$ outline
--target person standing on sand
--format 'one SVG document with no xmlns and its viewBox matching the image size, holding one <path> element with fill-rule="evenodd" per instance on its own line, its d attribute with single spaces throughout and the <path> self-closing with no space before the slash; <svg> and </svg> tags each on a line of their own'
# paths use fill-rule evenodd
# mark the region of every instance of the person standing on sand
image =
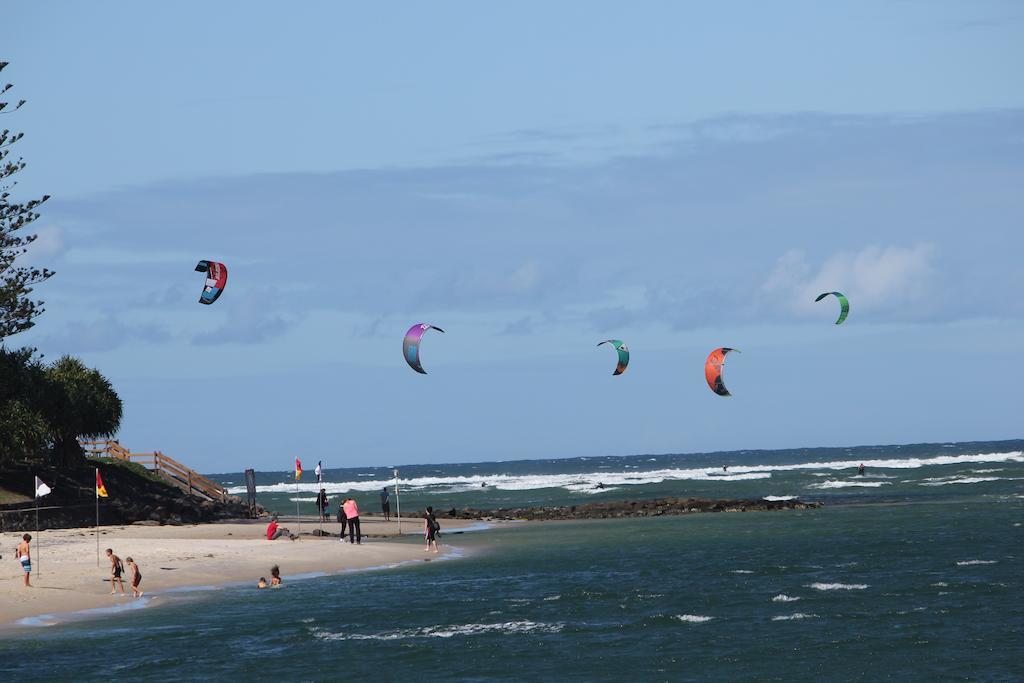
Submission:
<svg viewBox="0 0 1024 683">
<path fill-rule="evenodd" d="M 386 486 L 382 488 L 380 496 L 382 511 L 385 521 L 390 521 L 390 509 L 389 492 Z"/>
<path fill-rule="evenodd" d="M 340 540 L 344 542 L 347 524 L 347 518 L 345 512 L 345 504 L 348 502 L 348 498 L 344 498 L 339 502 L 339 506 L 337 515 L 338 521 L 341 525 L 340 536 Z"/>
<path fill-rule="evenodd" d="M 142 597 L 143 593 L 139 588 L 141 582 L 142 576 L 141 572 L 138 566 L 134 561 L 132 557 L 127 557 L 126 560 L 129 570 L 129 579 L 133 597 Z"/>
<path fill-rule="evenodd" d="M 361 544 L 361 531 L 358 507 L 354 499 L 350 498 L 344 504 L 344 512 L 349 528 L 349 537 L 350 543 Z"/>
<path fill-rule="evenodd" d="M 317 497 L 316 503 L 319 513 L 319 521 L 322 522 L 326 521 L 328 512 L 329 503 L 327 495 L 324 488 L 321 488 Z"/>
<path fill-rule="evenodd" d="M 429 551 L 432 544 L 435 553 L 439 552 L 438 547 L 437 536 L 440 529 L 440 525 L 437 521 L 432 506 L 428 506 L 424 515 L 424 530 L 426 542 L 425 551 Z"/>
<path fill-rule="evenodd" d="M 115 589 L 119 584 L 122 595 L 126 595 L 124 584 L 122 576 L 123 572 L 123 564 L 120 558 L 113 553 L 112 549 L 107 548 L 105 552 L 111 562 L 111 595 L 115 594 Z"/>
<path fill-rule="evenodd" d="M 24 587 L 33 587 L 30 582 L 31 566 L 31 555 L 30 544 L 32 539 L 31 535 L 26 533 L 22 538 L 22 542 L 18 544 L 15 553 L 15 558 L 19 560 L 24 576 Z"/>
</svg>

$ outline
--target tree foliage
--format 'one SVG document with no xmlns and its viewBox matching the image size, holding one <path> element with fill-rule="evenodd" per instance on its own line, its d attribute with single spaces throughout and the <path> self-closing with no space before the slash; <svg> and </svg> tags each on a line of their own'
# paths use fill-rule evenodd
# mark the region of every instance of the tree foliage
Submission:
<svg viewBox="0 0 1024 683">
<path fill-rule="evenodd" d="M 35 358 L 31 349 L 12 351 L 0 349 L 0 460 L 36 459 L 50 455 L 67 464 L 82 455 L 77 438 L 95 438 L 113 435 L 119 427 L 123 409 L 122 402 L 108 380 L 96 370 L 88 368 L 78 359 L 66 356 L 47 366 Z"/>
<path fill-rule="evenodd" d="M 43 312 L 42 302 L 31 299 L 33 287 L 49 278 L 53 273 L 50 269 L 15 264 L 18 257 L 26 253 L 28 245 L 35 241 L 37 235 L 19 232 L 41 216 L 36 210 L 49 196 L 18 203 L 11 199 L 11 190 L 17 183 L 10 178 L 25 168 L 26 164 L 22 158 L 13 159 L 10 155 L 12 146 L 23 137 L 23 133 L 14 133 L 3 127 L 0 131 L 0 340 L 34 326 L 34 319 Z M 17 111 L 26 101 L 21 99 L 11 108 L 10 103 L 0 100 L 0 117 Z M 4 96 L 14 85 L 7 83 L 0 91 L 0 97 Z M 0 62 L 0 71 L 7 66 L 7 62 Z"/>
</svg>

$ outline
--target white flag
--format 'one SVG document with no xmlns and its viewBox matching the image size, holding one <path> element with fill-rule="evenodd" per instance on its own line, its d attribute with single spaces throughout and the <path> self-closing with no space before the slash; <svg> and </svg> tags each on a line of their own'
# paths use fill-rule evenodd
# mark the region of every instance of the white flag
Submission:
<svg viewBox="0 0 1024 683">
<path fill-rule="evenodd" d="M 35 497 L 37 498 L 42 497 L 51 493 L 51 488 L 44 483 L 37 477 L 34 477 L 35 487 Z"/>
<path fill-rule="evenodd" d="M 321 482 L 322 468 L 322 461 L 318 461 L 318 464 L 315 469 L 315 474 L 317 478 L 318 483 Z"/>
</svg>

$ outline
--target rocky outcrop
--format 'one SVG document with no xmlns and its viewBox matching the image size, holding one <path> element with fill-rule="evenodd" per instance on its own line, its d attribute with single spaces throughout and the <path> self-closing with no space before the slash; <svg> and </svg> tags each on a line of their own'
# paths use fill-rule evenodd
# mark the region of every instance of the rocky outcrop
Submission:
<svg viewBox="0 0 1024 683">
<path fill-rule="evenodd" d="M 39 500 L 39 528 L 72 528 L 92 526 L 96 521 L 95 466 L 99 467 L 109 497 L 99 499 L 100 525 L 119 525 L 147 521 L 159 524 L 177 525 L 248 517 L 248 509 L 240 499 L 230 496 L 227 501 L 208 501 L 189 495 L 139 466 L 104 460 L 84 461 L 78 468 L 45 469 L 38 467 L 7 467 L 0 471 L 0 483 L 5 488 L 30 497 L 34 495 L 31 486 L 33 474 L 38 474 L 52 489 L 52 493 Z M 34 503 L 21 503 L 12 505 L 0 505 L 0 531 L 6 532 L 35 529 L 36 519 Z"/>
<path fill-rule="evenodd" d="M 494 510 L 481 510 L 471 509 L 440 511 L 438 516 L 454 519 L 479 520 L 529 520 L 533 521 L 651 517 L 709 512 L 741 512 L 795 509 L 799 510 L 823 507 L 823 503 L 797 500 L 770 501 L 761 499 L 720 500 L 697 498 L 678 498 L 671 497 L 636 501 L 607 501 L 568 506 L 556 506 L 509 508 L 502 508 Z"/>
</svg>

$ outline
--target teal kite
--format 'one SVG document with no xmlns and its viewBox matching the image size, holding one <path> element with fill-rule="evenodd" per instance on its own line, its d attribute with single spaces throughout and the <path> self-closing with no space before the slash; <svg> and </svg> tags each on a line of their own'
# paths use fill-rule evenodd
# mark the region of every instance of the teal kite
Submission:
<svg viewBox="0 0 1024 683">
<path fill-rule="evenodd" d="M 612 375 L 621 375 L 627 368 L 629 361 L 629 351 L 627 346 L 620 340 L 611 339 L 600 342 L 597 346 L 605 344 L 610 344 L 616 349 L 618 356 L 618 360 L 616 368 Z"/>
<path fill-rule="evenodd" d="M 815 300 L 815 303 L 830 295 L 835 296 L 839 301 L 841 308 L 840 314 L 835 324 L 838 325 L 844 322 L 848 315 L 850 306 L 847 297 L 839 292 L 826 292 L 819 295 Z"/>
</svg>

